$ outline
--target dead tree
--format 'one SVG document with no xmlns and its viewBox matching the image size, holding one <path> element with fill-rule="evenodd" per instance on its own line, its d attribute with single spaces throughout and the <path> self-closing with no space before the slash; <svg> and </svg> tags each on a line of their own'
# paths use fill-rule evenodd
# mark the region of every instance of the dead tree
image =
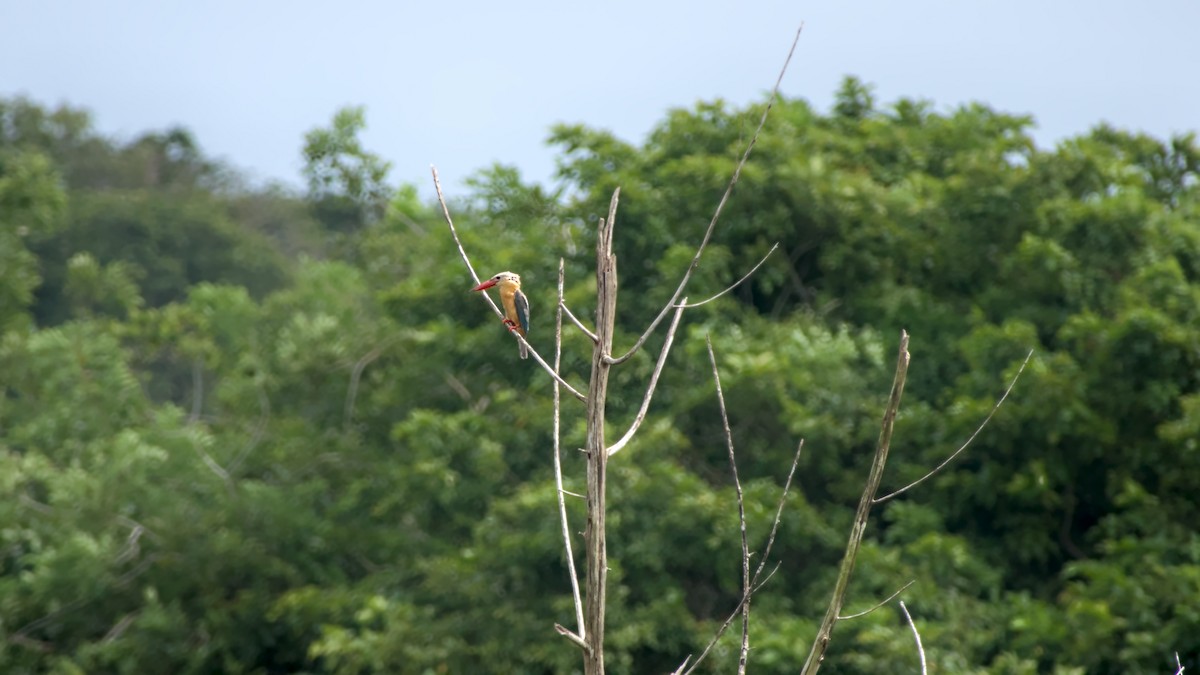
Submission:
<svg viewBox="0 0 1200 675">
<path fill-rule="evenodd" d="M 524 343 L 535 360 L 555 381 L 555 402 L 559 400 L 558 388 L 563 387 L 587 406 L 585 455 L 587 459 L 587 476 L 585 546 L 585 592 L 582 599 L 573 580 L 576 614 L 580 622 L 575 631 L 556 624 L 556 630 L 582 649 L 586 675 L 601 675 L 604 671 L 604 622 L 607 585 L 606 482 L 608 460 L 628 444 L 644 420 L 673 341 L 675 332 L 684 311 L 725 294 L 744 281 L 766 261 L 778 244 L 741 279 L 712 298 L 689 306 L 683 294 L 710 240 L 725 206 L 755 145 L 779 92 L 779 88 L 803 28 L 801 24 L 756 130 L 741 157 L 692 260 L 674 293 L 644 332 L 623 355 L 613 356 L 613 334 L 618 284 L 616 258 L 612 245 L 620 189 L 613 193 L 607 217 L 599 220 L 596 241 L 596 329 L 590 331 L 561 300 L 561 280 L 555 364 L 552 368 L 522 336 L 514 332 L 514 337 Z M 636 354 L 669 314 L 673 317 L 640 408 L 627 432 L 611 446 L 606 442 L 605 419 L 608 380 L 611 369 L 627 361 Z M 566 313 L 570 320 L 593 341 L 592 368 L 586 395 L 567 382 L 558 371 L 558 353 L 561 343 L 561 313 Z M 434 168 L 433 178 L 443 213 L 463 259 L 476 285 L 480 279 L 459 239 Z M 560 506 L 569 561 L 571 554 L 559 475 Z M 503 318 L 501 311 L 490 297 L 484 295 L 496 315 Z M 561 464 L 557 458 L 558 437 L 556 432 L 556 468 Z M 555 405 L 556 429 L 560 409 Z"/>
<path fill-rule="evenodd" d="M 586 675 L 601 675 L 604 671 L 604 639 L 607 586 L 606 486 L 608 461 L 631 441 L 645 418 L 683 313 L 728 293 L 750 277 L 778 247 L 778 243 L 746 275 L 713 297 L 689 305 L 683 294 L 713 234 L 721 214 L 762 131 L 802 31 L 801 24 L 759 122 L 717 206 L 693 258 L 673 294 L 639 338 L 625 353 L 614 357 L 613 342 L 618 283 L 616 255 L 612 248 L 620 190 L 612 194 L 607 216 L 598 220 L 596 243 L 596 303 L 595 330 L 589 329 L 563 301 L 563 260 L 559 264 L 554 363 L 553 367 L 517 332 L 512 333 L 554 381 L 554 464 L 561 524 L 570 576 L 577 624 L 574 630 L 555 623 L 555 630 L 582 650 Z M 832 598 L 803 672 L 816 673 L 830 640 L 834 623 L 847 618 L 839 615 L 871 506 L 900 494 L 937 472 L 965 449 L 966 444 L 923 479 L 882 498 L 875 497 L 883 472 L 908 363 L 908 334 L 902 334 L 896 374 L 872 468 L 863 493 Z M 675 673 L 692 673 L 739 615 L 743 617 L 738 672 L 745 673 L 749 651 L 749 618 L 752 595 L 771 577 L 764 573 L 803 444 L 801 440 L 781 495 L 774 523 L 754 574 L 750 575 L 750 559 L 741 489 L 716 358 L 709 342 L 709 351 L 738 503 L 742 550 L 741 597 L 733 612 L 694 662 L 689 656 Z M 586 438 L 584 450 L 587 462 L 584 591 L 580 593 L 563 494 L 560 450 L 560 389 L 564 389 L 586 406 Z M 610 371 L 635 355 L 668 316 L 673 316 L 638 411 L 626 433 L 611 445 L 607 443 L 605 414 Z M 585 395 L 559 373 L 563 314 L 593 343 L 590 378 Z M 434 168 L 433 177 L 440 205 L 462 258 L 476 284 L 481 281 L 458 236 Z M 483 294 L 496 316 L 505 318 L 490 296 Z"/>
</svg>

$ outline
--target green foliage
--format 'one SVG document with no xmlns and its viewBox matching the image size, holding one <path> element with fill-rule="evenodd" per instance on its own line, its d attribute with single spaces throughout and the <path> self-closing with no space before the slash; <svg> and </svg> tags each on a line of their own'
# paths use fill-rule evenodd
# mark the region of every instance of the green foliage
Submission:
<svg viewBox="0 0 1200 675">
<path fill-rule="evenodd" d="M 117 261 L 108 265 L 102 265 L 88 253 L 80 253 L 68 260 L 66 280 L 63 291 L 75 314 L 83 317 L 99 315 L 124 316 L 142 304 L 142 298 L 131 267 L 123 261 Z"/>
<path fill-rule="evenodd" d="M 230 177 L 219 164 L 204 157 L 190 131 L 176 126 L 163 132 L 148 132 L 126 144 L 120 144 L 98 135 L 92 127 L 92 118 L 88 111 L 64 105 L 49 111 L 29 99 L 0 99 L 0 148 L 38 151 L 49 157 L 59 169 L 69 189 L 138 189 L 187 190 L 225 187 Z"/>
<path fill-rule="evenodd" d="M 65 198 L 53 167 L 44 155 L 31 151 L 10 150 L 0 147 L 0 334 L 9 329 L 20 327 L 29 320 L 28 311 L 33 303 L 34 292 L 41 280 L 38 258 L 29 250 L 27 242 L 36 242 L 52 235 L 58 229 L 65 204 Z"/>
<path fill-rule="evenodd" d="M 768 567 L 773 575 L 753 601 L 751 669 L 792 673 L 805 656 L 828 596 L 876 438 L 899 329 L 911 331 L 913 360 L 882 491 L 918 480 L 970 437 L 1033 349 L 1014 392 L 970 448 L 934 478 L 873 510 L 845 611 L 867 609 L 902 585 L 934 671 L 977 673 L 1164 672 L 1200 659 L 1200 501 L 1200 153 L 1191 134 L 1164 141 L 1103 126 L 1044 151 L 1027 134 L 1033 120 L 973 104 L 942 112 L 923 100 L 878 101 L 867 84 L 847 78 L 826 114 L 799 100 L 779 101 L 687 291 L 693 303 L 720 291 L 780 243 L 760 271 L 725 297 L 687 312 L 642 431 L 609 465 L 609 671 L 666 673 L 702 650 L 740 598 L 739 522 L 704 339 L 713 340 L 738 453 L 751 549 L 762 551 L 797 442 L 806 444 Z M 385 181 L 388 165 L 362 145 L 365 111 L 347 107 L 304 138 L 308 194 L 246 187 L 181 128 L 147 133 L 126 144 L 97 136 L 86 111 L 0 98 L 0 489 L 0 670 L 7 672 L 348 673 L 573 672 L 579 655 L 552 627 L 575 624 L 552 473 L 551 386 L 542 372 L 517 359 L 515 343 L 477 293 L 435 205 Z M 671 111 L 639 146 L 578 124 L 553 129 L 562 186 L 546 190 L 503 164 L 481 169 L 449 206 L 479 274 L 518 270 L 533 308 L 532 345 L 551 354 L 558 260 L 565 259 L 565 300 L 586 323 L 593 314 L 592 231 L 620 186 L 618 351 L 631 345 L 677 285 L 763 109 L 716 101 Z M 917 664 L 910 631 L 894 604 L 837 625 L 824 669 L 834 673 L 912 672 Z M 634 418 L 663 330 L 612 376 L 608 436 L 615 439 Z M 583 492 L 583 408 L 564 396 L 562 454 L 567 492 Z M 562 372 L 581 389 L 591 362 L 590 341 L 567 325 Z M 717 644 L 703 672 L 730 672 L 737 660 L 737 624 Z M 583 502 L 566 495 L 575 556 L 582 550 Z"/>
<path fill-rule="evenodd" d="M 138 293 L 151 307 L 182 299 L 192 284 L 221 281 L 243 285 L 260 297 L 285 283 L 288 263 L 259 238 L 228 219 L 221 204 L 206 194 L 178 195 L 144 191 L 132 192 L 115 191 L 79 194 L 73 199 L 70 218 L 61 231 L 35 247 L 44 260 L 45 280 L 39 291 L 39 320 L 50 323 L 62 320 L 72 291 L 68 287 L 73 263 L 84 253 L 106 268 L 116 265 L 125 281 L 136 281 Z"/>
<path fill-rule="evenodd" d="M 309 196 L 316 208 L 319 220 L 331 231 L 349 233 L 376 222 L 382 217 L 393 190 L 385 183 L 390 164 L 363 147 L 359 135 L 366 125 L 364 108 L 358 107 L 345 107 L 336 112 L 329 128 L 318 128 L 306 133 L 303 151 L 305 165 L 303 172 L 308 184 Z"/>
</svg>

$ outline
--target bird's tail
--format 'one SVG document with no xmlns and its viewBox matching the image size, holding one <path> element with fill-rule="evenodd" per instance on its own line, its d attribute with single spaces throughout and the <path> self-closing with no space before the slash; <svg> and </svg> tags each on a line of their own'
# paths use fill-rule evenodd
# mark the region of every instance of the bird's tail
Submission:
<svg viewBox="0 0 1200 675">
<path fill-rule="evenodd" d="M 526 345 L 522 340 L 518 340 L 519 351 L 519 355 L 521 359 L 528 359 L 528 349 Z"/>
</svg>

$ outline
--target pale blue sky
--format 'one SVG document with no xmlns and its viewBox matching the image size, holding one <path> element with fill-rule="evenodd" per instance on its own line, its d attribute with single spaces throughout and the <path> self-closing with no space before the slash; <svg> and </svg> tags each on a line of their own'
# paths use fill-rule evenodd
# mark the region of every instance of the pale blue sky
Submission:
<svg viewBox="0 0 1200 675">
<path fill-rule="evenodd" d="M 180 1 L 0 0 L 0 95 L 24 94 L 45 104 L 66 102 L 92 110 L 100 131 L 123 138 L 177 124 L 191 128 L 208 154 L 224 158 L 256 177 L 299 183 L 301 137 L 346 104 L 367 107 L 367 147 L 393 162 L 393 181 L 413 182 L 429 195 L 428 166 L 436 163 L 449 190 L 461 189 L 461 178 L 495 161 L 518 166 L 528 179 L 547 180 L 553 172 L 553 151 L 544 144 L 550 125 L 564 120 L 608 129 L 637 143 L 667 110 L 720 96 L 738 105 L 758 99 L 771 87 L 799 22 L 806 26 L 782 91 L 826 109 L 842 76 L 853 73 L 873 85 L 882 102 L 902 96 L 931 99 L 940 110 L 977 99 L 1006 112 L 1034 114 L 1043 146 L 1104 121 L 1160 136 L 1200 128 L 1200 2 L 1191 1 L 1081 2 L 947 0 L 787 2 L 782 0 L 551 2 L 414 2 L 238 0 Z"/>
</svg>

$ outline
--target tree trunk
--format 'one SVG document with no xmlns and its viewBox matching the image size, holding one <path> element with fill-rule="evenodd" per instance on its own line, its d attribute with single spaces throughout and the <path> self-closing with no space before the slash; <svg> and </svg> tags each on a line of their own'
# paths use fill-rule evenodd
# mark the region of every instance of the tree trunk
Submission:
<svg viewBox="0 0 1200 675">
<path fill-rule="evenodd" d="M 587 523 L 585 533 L 587 556 L 586 585 L 585 639 L 588 648 L 584 655 L 586 675 L 601 675 L 604 671 L 604 631 L 607 571 L 605 508 L 607 454 L 605 440 L 605 408 L 610 365 L 606 359 L 611 356 L 617 288 L 616 259 L 612 252 L 612 231 L 617 197 L 614 193 L 609 218 L 600 220 L 597 242 L 597 279 L 596 342 L 593 355 L 592 370 L 587 398 L 588 408 L 586 443 L 587 461 Z"/>
</svg>

